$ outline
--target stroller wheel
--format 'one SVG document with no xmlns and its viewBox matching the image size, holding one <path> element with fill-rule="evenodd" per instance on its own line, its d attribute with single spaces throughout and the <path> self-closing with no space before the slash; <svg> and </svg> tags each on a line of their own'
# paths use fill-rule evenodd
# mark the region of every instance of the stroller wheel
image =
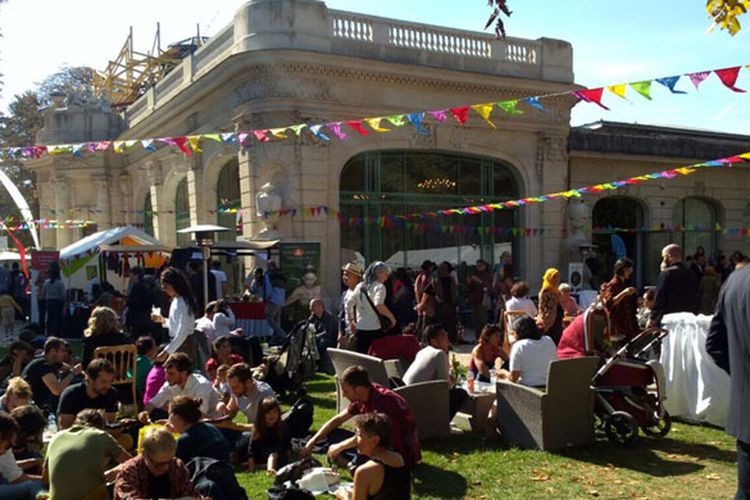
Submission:
<svg viewBox="0 0 750 500">
<path fill-rule="evenodd" d="M 642 427 L 643 432 L 650 437 L 659 438 L 665 437 L 669 432 L 671 428 L 671 417 L 665 410 L 663 416 L 663 417 L 651 425 Z"/>
<path fill-rule="evenodd" d="M 625 445 L 630 445 L 635 443 L 638 438 L 638 425 L 634 418 L 629 413 L 621 411 L 614 411 L 609 417 L 606 423 L 605 432 L 610 442 Z"/>
</svg>

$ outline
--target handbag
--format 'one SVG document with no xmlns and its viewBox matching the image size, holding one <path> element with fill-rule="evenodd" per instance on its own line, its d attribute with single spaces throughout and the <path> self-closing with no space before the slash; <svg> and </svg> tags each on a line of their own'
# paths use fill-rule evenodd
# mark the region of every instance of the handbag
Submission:
<svg viewBox="0 0 750 500">
<path fill-rule="evenodd" d="M 391 323 L 390 319 L 380 313 L 369 296 L 369 295 L 365 286 L 364 285 L 362 290 L 370 306 L 377 316 L 380 324 L 382 332 L 386 333 L 393 329 L 396 325 Z"/>
</svg>

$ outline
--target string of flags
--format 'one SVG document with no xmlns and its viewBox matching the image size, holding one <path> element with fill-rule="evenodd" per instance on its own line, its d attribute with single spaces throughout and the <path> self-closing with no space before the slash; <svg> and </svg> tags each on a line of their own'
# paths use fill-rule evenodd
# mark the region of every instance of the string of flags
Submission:
<svg viewBox="0 0 750 500">
<path fill-rule="evenodd" d="M 357 217 L 347 217 L 341 212 L 326 206 L 303 207 L 270 212 L 261 212 L 262 217 L 277 216 L 296 216 L 300 214 L 308 216 L 326 216 L 333 213 L 342 225 L 378 225 L 382 227 L 391 227 L 436 218 L 442 216 L 461 216 L 478 215 L 504 209 L 512 209 L 528 205 L 542 203 L 558 199 L 580 198 L 585 195 L 617 190 L 630 186 L 658 180 L 666 180 L 689 175 L 703 168 L 729 168 L 750 161 L 750 151 L 734 156 L 717 159 L 637 176 L 544 195 L 478 205 L 401 215 Z M 61 221 L 40 219 L 35 221 L 25 221 L 16 228 L 25 229 L 29 222 L 33 222 L 43 227 L 58 224 L 77 226 L 75 224 L 93 225 L 94 221 Z M 220 208 L 214 212 L 246 214 L 251 210 L 234 208 Z M 134 211 L 138 213 L 157 215 L 156 211 Z"/>
<path fill-rule="evenodd" d="M 494 112 L 500 110 L 504 115 L 513 116 L 525 113 L 523 107 L 545 113 L 548 111 L 540 101 L 547 98 L 571 95 L 583 102 L 594 104 L 606 110 L 610 109 L 602 102 L 605 91 L 628 101 L 628 88 L 648 100 L 652 100 L 653 82 L 657 83 L 673 94 L 686 94 L 686 90 L 680 90 L 677 86 L 683 78 L 691 82 L 696 91 L 713 73 L 724 86 L 734 92 L 741 93 L 747 92 L 736 86 L 742 67 L 750 70 L 750 64 L 725 68 L 715 69 L 571 91 L 524 97 L 524 98 L 474 104 L 442 109 L 424 111 L 313 124 L 301 123 L 273 128 L 221 133 L 211 133 L 182 136 L 86 142 L 67 144 L 20 146 L 0 149 L 0 159 L 33 159 L 63 154 L 79 157 L 86 153 L 109 151 L 119 154 L 127 153 L 137 147 L 149 152 L 154 152 L 165 147 L 176 148 L 188 156 L 202 152 L 201 144 L 210 141 L 222 144 L 237 144 L 244 148 L 250 147 L 253 143 L 267 143 L 281 141 L 307 133 L 324 142 L 330 142 L 333 136 L 342 141 L 354 136 L 366 137 L 373 133 L 385 133 L 409 125 L 413 126 L 419 134 L 430 135 L 430 131 L 425 127 L 426 121 L 446 122 L 451 117 L 460 125 L 466 125 L 471 112 L 477 114 L 493 129 L 498 128 L 491 119 Z"/>
</svg>

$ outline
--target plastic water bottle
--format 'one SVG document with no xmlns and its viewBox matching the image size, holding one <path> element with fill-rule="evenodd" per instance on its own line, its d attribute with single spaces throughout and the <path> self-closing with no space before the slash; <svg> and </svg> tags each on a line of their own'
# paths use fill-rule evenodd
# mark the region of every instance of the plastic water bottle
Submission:
<svg viewBox="0 0 750 500">
<path fill-rule="evenodd" d="M 474 394 L 474 376 L 472 371 L 469 371 L 467 375 L 467 389 L 470 394 Z"/>
<path fill-rule="evenodd" d="M 56 434 L 58 430 L 57 422 L 56 420 L 56 416 L 54 412 L 51 412 L 48 418 L 48 432 L 52 435 Z"/>
</svg>

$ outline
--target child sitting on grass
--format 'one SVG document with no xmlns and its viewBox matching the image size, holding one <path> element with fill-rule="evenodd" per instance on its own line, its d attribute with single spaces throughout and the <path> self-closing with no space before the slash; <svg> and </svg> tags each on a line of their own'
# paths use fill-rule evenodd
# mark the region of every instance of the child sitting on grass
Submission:
<svg viewBox="0 0 750 500">
<path fill-rule="evenodd" d="M 288 462 L 290 449 L 290 437 L 281 417 L 281 409 L 277 400 L 273 397 L 265 397 L 260 404 L 249 450 L 248 470 L 252 471 L 266 463 L 266 471 L 270 474 L 275 474 L 277 470 Z"/>
</svg>

